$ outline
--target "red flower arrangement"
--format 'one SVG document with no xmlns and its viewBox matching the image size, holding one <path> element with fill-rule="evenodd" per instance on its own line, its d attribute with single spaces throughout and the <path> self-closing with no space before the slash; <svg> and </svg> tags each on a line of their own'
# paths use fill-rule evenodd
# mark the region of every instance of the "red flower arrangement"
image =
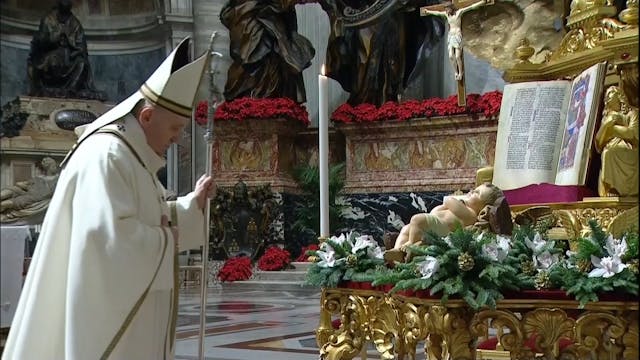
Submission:
<svg viewBox="0 0 640 360">
<path fill-rule="evenodd" d="M 288 98 L 253 98 L 245 97 L 222 103 L 216 110 L 214 117 L 215 121 L 225 121 L 232 120 L 241 121 L 245 119 L 263 119 L 284 118 L 299 121 L 309 126 L 309 118 L 308 113 L 305 107 Z M 199 102 L 196 109 L 195 118 L 196 123 L 200 125 L 206 125 L 208 114 L 208 102 L 203 100 Z"/>
<path fill-rule="evenodd" d="M 282 249 L 277 246 L 270 246 L 265 252 L 258 260 L 258 269 L 265 271 L 273 271 L 282 270 L 288 267 L 291 261 L 289 251 Z"/>
<path fill-rule="evenodd" d="M 316 244 L 310 244 L 310 245 L 303 247 L 302 246 L 301 252 L 297 259 L 294 261 L 299 262 L 308 262 L 308 259 L 309 255 L 307 255 L 307 251 L 315 251 L 319 250 L 319 246 Z"/>
<path fill-rule="evenodd" d="M 250 278 L 252 274 L 252 267 L 250 258 L 245 256 L 239 256 L 241 257 L 232 258 L 228 259 L 223 265 L 217 275 L 220 280 L 224 282 L 228 282 L 246 280 Z"/>
<path fill-rule="evenodd" d="M 463 114 L 476 114 L 480 113 L 487 117 L 491 117 L 496 116 L 499 112 L 502 99 L 502 93 L 498 91 L 493 91 L 481 95 L 477 94 L 471 94 L 467 95 L 467 107 L 461 107 L 457 105 L 457 96 L 453 95 L 445 99 L 437 98 L 433 98 L 422 100 L 410 100 L 402 103 L 392 102 L 386 102 L 378 108 L 371 104 L 361 104 L 354 107 L 347 103 L 340 106 L 334 111 L 331 117 L 331 121 L 345 123 L 368 122 L 383 121 L 387 120 L 404 121 L 413 118 L 426 118 L 430 117 Z"/>
</svg>

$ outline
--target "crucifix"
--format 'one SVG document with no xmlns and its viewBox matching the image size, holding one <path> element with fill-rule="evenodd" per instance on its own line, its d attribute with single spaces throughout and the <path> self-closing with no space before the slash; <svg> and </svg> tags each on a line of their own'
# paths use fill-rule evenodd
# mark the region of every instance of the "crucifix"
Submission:
<svg viewBox="0 0 640 360">
<path fill-rule="evenodd" d="M 448 34 L 448 54 L 454 71 L 457 84 L 458 106 L 466 106 L 466 95 L 464 79 L 463 46 L 462 30 L 461 29 L 462 16 L 465 12 L 476 9 L 482 6 L 493 4 L 493 0 L 461 0 L 459 1 L 453 0 L 453 2 L 421 7 L 420 12 L 421 16 L 431 15 L 445 17 L 449 25 Z"/>
</svg>

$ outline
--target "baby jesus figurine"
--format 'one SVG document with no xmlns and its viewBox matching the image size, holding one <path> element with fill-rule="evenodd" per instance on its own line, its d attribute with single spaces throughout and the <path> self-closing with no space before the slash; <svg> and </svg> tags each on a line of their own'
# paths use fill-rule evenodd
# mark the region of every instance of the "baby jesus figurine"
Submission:
<svg viewBox="0 0 640 360">
<path fill-rule="evenodd" d="M 385 260 L 389 263 L 396 261 L 402 262 L 406 260 L 408 246 L 422 243 L 425 232 L 430 231 L 442 237 L 447 235 L 458 226 L 463 227 L 480 223 L 488 224 L 495 233 L 510 233 L 512 228 L 511 215 L 503 193 L 498 187 L 489 183 L 484 183 L 466 194 L 457 196 L 453 195 L 445 196 L 442 205 L 438 205 L 428 213 L 420 213 L 412 216 L 409 224 L 403 226 L 396 240 L 393 248 L 386 251 L 384 255 Z M 497 214 L 502 217 L 506 217 L 505 212 L 508 216 L 508 222 L 491 219 L 491 216 Z M 487 215 L 490 219 L 486 219 Z"/>
</svg>

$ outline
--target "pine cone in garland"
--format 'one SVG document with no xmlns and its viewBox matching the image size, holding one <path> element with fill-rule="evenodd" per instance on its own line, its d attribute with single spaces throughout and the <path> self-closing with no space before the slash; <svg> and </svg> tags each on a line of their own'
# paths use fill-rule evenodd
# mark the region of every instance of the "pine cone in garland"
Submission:
<svg viewBox="0 0 640 360">
<path fill-rule="evenodd" d="M 465 272 L 468 271 L 472 270 L 475 265 L 475 264 L 474 260 L 472 256 L 466 252 L 458 256 L 458 265 L 461 271 Z"/>
<path fill-rule="evenodd" d="M 357 259 L 356 255 L 352 254 L 349 254 L 346 258 L 346 265 L 349 267 L 355 267 L 357 264 Z"/>
<path fill-rule="evenodd" d="M 538 290 L 550 288 L 551 284 L 550 278 L 548 272 L 544 271 L 540 271 L 536 276 L 534 281 L 535 287 Z"/>
<path fill-rule="evenodd" d="M 586 273 L 590 272 L 592 268 L 592 264 L 590 260 L 584 259 L 577 261 L 577 267 L 580 272 Z"/>
<path fill-rule="evenodd" d="M 639 261 L 638 259 L 634 259 L 629 262 L 628 267 L 631 272 L 637 275 L 639 272 Z"/>
<path fill-rule="evenodd" d="M 531 276 L 535 275 L 536 271 L 535 263 L 531 260 L 523 260 L 521 263 L 521 267 L 523 274 L 528 275 L 526 276 Z"/>
</svg>

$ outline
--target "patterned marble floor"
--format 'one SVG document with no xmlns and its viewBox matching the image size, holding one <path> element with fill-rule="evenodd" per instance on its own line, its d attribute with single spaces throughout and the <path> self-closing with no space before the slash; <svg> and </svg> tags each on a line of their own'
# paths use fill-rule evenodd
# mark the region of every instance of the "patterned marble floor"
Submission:
<svg viewBox="0 0 640 360">
<path fill-rule="evenodd" d="M 207 321 L 205 343 L 205 358 L 213 360 L 295 360 L 319 359 L 314 332 L 319 322 L 319 305 L 320 293 L 309 292 L 305 295 L 283 291 L 268 291 L 260 290 L 246 291 L 215 288 L 209 290 L 207 305 Z M 198 360 L 198 338 L 200 301 L 197 291 L 186 290 L 181 293 L 177 333 L 176 360 Z M 379 359 L 372 348 L 368 353 L 367 359 Z"/>
</svg>

